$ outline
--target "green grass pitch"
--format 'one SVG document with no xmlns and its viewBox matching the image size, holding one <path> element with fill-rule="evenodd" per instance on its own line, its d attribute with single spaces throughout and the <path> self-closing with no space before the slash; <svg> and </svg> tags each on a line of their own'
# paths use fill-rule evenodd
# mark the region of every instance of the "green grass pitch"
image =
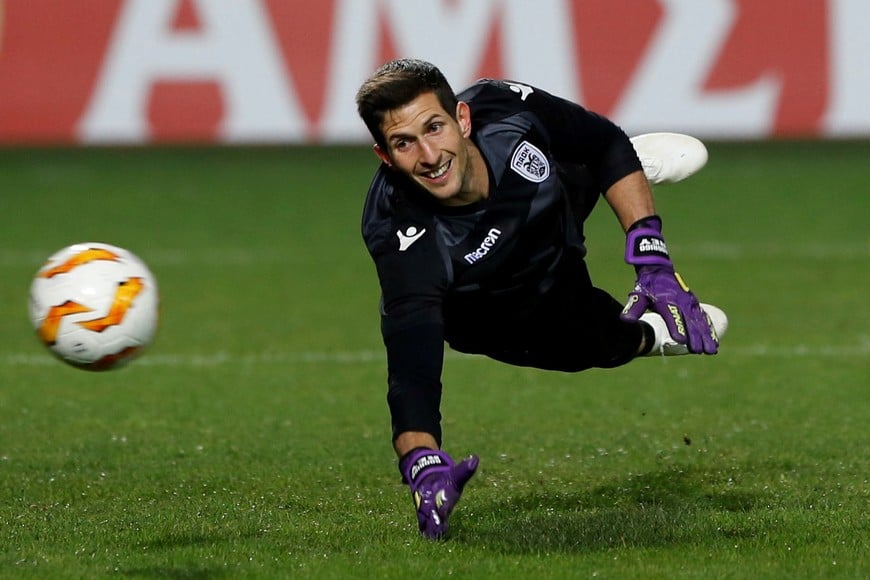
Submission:
<svg viewBox="0 0 870 580">
<path fill-rule="evenodd" d="M 452 519 L 453 537 L 442 544 L 419 539 L 408 491 L 400 483 L 390 447 L 383 350 L 378 331 L 377 281 L 359 235 L 359 213 L 376 158 L 367 148 L 4 149 L 0 159 L 0 577 L 372 577 L 561 578 L 868 578 L 870 475 L 870 142 L 711 143 L 709 166 L 684 183 L 656 189 L 658 204 L 677 266 L 702 299 L 725 308 L 732 322 L 719 356 L 639 360 L 621 369 L 571 375 L 513 368 L 477 357 L 448 356 L 444 377 L 445 449 L 454 455 L 481 454 L 481 467 Z M 161 285 L 162 323 L 156 342 L 144 357 L 118 372 L 92 373 L 65 367 L 38 344 L 26 316 L 30 278 L 49 253 L 78 241 L 104 241 L 132 249 L 150 265 Z M 623 237 L 604 203 L 588 224 L 590 268 L 598 284 L 623 298 L 634 280 L 622 259 Z"/>
</svg>

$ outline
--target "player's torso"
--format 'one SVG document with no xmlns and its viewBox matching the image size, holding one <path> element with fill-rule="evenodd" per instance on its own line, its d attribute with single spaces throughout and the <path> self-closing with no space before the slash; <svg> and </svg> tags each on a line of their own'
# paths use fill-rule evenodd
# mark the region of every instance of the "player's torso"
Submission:
<svg viewBox="0 0 870 580">
<path fill-rule="evenodd" d="M 475 136 L 475 141 L 489 167 L 491 183 L 489 195 L 473 212 L 465 214 L 437 213 L 434 217 L 440 239 L 452 265 L 451 293 L 463 293 L 481 291 L 488 293 L 508 292 L 537 283 L 554 264 L 564 244 L 565 230 L 564 216 L 565 204 L 564 195 L 556 168 L 546 152 L 546 143 L 526 118 L 517 117 L 485 125 Z"/>
<path fill-rule="evenodd" d="M 472 139 L 486 161 L 490 176 L 489 196 L 475 205 L 456 209 L 437 206 L 402 178 L 382 167 L 370 192 L 364 219 L 364 234 L 374 255 L 381 254 L 381 278 L 402 279 L 400 293 L 430 294 L 427 289 L 437 286 L 445 298 L 474 300 L 499 295 L 538 292 L 566 249 L 575 249 L 582 254 L 582 242 L 567 213 L 567 203 L 559 169 L 549 152 L 548 135 L 537 118 L 518 103 L 517 96 L 506 90 L 496 90 L 484 86 L 484 97 L 476 101 L 475 94 L 459 96 L 471 107 L 473 132 Z M 400 268 L 401 276 L 391 276 L 392 268 Z"/>
</svg>

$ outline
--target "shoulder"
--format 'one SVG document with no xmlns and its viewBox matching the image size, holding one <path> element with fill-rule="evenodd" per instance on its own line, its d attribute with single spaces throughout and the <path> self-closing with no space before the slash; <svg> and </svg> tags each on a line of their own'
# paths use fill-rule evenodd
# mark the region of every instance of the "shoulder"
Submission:
<svg viewBox="0 0 870 580">
<path fill-rule="evenodd" d="M 390 240 L 391 232 L 394 228 L 395 217 L 401 208 L 401 194 L 393 175 L 385 166 L 381 165 L 373 177 L 366 196 L 361 222 L 362 235 L 368 250 L 372 256 L 382 252 L 384 247 Z"/>
<path fill-rule="evenodd" d="M 458 95 L 461 100 L 468 103 L 471 113 L 473 130 L 479 139 L 484 135 L 502 135 L 509 134 L 522 135 L 522 139 L 531 139 L 539 141 L 545 145 L 550 139 L 550 134 L 565 130 L 564 125 L 571 120 L 572 114 L 563 114 L 567 107 L 571 113 L 584 112 L 581 107 L 563 99 L 556 97 L 541 89 L 531 85 L 511 80 L 482 79 Z"/>
<path fill-rule="evenodd" d="M 534 85 L 512 80 L 481 79 L 458 95 L 459 99 L 469 104 L 474 121 L 488 123 L 511 117 L 524 117 L 555 131 L 566 130 L 566 125 L 599 117 L 575 102 L 553 94 Z"/>
<path fill-rule="evenodd" d="M 459 99 L 468 102 L 485 102 L 489 100 L 511 102 L 515 104 L 525 102 L 529 95 L 542 90 L 529 84 L 505 79 L 498 79 L 484 78 L 477 81 L 457 95 Z"/>
<path fill-rule="evenodd" d="M 483 117 L 492 118 L 505 117 L 529 111 L 528 97 L 539 89 L 509 80 L 482 79 L 458 94 L 459 100 L 468 103 L 473 115 L 478 118 Z"/>
<path fill-rule="evenodd" d="M 375 175 L 366 200 L 362 221 L 362 232 L 366 247 L 375 265 L 381 287 L 384 312 L 396 313 L 416 310 L 422 301 L 437 301 L 448 284 L 449 272 L 449 254 L 442 243 L 434 215 L 414 199 L 413 190 L 409 188 L 402 178 L 383 166 Z"/>
<path fill-rule="evenodd" d="M 364 206 L 361 226 L 363 238 L 370 254 L 375 258 L 398 251 L 402 234 L 431 227 L 433 220 L 432 213 L 413 201 L 409 186 L 404 178 L 382 165 L 376 173 L 370 185 Z"/>
</svg>

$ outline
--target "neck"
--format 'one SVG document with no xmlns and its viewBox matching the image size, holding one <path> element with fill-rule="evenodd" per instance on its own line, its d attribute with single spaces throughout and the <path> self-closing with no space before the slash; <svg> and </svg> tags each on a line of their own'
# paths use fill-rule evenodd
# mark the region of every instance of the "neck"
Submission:
<svg viewBox="0 0 870 580">
<path fill-rule="evenodd" d="M 467 169 L 466 178 L 463 184 L 461 197 L 464 203 L 473 203 L 488 198 L 489 194 L 490 184 L 489 173 L 487 165 L 479 149 L 473 142 L 469 141 L 469 145 L 468 149 L 469 155 L 469 166 Z"/>
</svg>

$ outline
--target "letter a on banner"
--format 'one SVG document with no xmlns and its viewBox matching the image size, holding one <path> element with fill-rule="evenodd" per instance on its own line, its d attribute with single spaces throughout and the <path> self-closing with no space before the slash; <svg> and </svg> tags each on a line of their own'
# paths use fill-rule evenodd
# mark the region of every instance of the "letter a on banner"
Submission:
<svg viewBox="0 0 870 580">
<path fill-rule="evenodd" d="M 172 30 L 172 19 L 181 5 L 181 0 L 126 0 L 116 25 L 92 96 L 78 127 L 79 136 L 85 142 L 146 142 L 151 135 L 147 115 L 149 97 L 156 82 L 180 82 L 213 81 L 221 88 L 225 113 L 218 130 L 218 138 L 228 141 L 259 140 L 299 140 L 306 134 L 306 121 L 284 68 L 267 13 L 260 0 L 188 0 L 196 10 L 200 25 L 198 30 Z"/>
</svg>

